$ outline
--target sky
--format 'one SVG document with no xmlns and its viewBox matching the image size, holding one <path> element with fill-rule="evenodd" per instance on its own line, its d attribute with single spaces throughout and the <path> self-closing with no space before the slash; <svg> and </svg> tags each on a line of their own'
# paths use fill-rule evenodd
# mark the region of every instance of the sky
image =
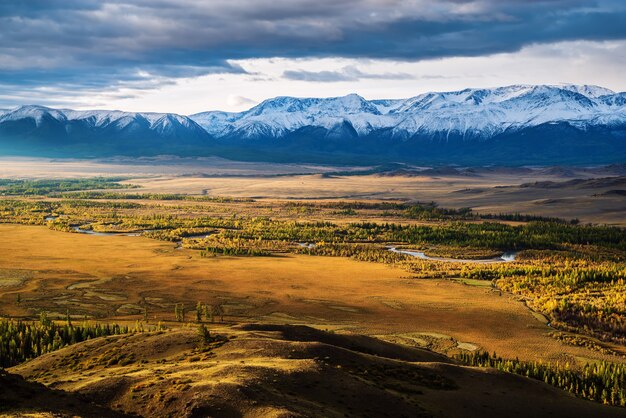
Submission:
<svg viewBox="0 0 626 418">
<path fill-rule="evenodd" d="M 411 97 L 429 91 L 448 91 L 474 87 L 491 87 L 515 84 L 592 84 L 626 92 L 626 0 L 210 0 L 3 0 L 0 4 L 0 110 L 28 104 L 77 109 L 112 109 L 190 114 L 210 110 L 241 111 L 274 96 L 327 97 L 356 93 L 368 99 Z"/>
</svg>

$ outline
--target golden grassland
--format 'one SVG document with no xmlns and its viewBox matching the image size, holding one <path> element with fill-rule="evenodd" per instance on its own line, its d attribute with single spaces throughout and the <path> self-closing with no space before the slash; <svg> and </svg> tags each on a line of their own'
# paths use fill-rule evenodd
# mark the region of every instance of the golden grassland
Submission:
<svg viewBox="0 0 626 418">
<path fill-rule="evenodd" d="M 22 410 L 84 413 L 86 406 L 72 399 L 74 394 L 120 413 L 154 416 L 278 417 L 291 416 L 469 417 L 502 416 L 512 417 L 545 416 L 561 417 L 582 416 L 620 417 L 625 410 L 582 400 L 537 381 L 491 369 L 463 367 L 442 356 L 423 350 L 395 345 L 362 336 L 331 334 L 304 327 L 247 324 L 233 327 L 220 326 L 210 329 L 216 341 L 200 346 L 195 329 L 186 328 L 170 331 L 107 337 L 73 345 L 10 369 L 29 381 L 48 384 L 48 391 L 63 390 L 67 400 L 62 407 L 51 402 L 41 405 L 42 389 L 35 391 L 38 396 L 22 403 Z M 99 416 L 113 416 L 113 411 L 99 415 L 92 404 L 90 413 Z M 15 391 L 17 385 L 13 383 L 10 390 Z M 47 393 L 53 400 L 55 393 Z"/>
<path fill-rule="evenodd" d="M 34 183 L 4 181 L 0 211 L 0 317 L 36 320 L 42 312 L 62 323 L 117 323 L 136 329 L 165 330 L 99 338 L 74 344 L 11 368 L 12 375 L 0 374 L 0 385 L 9 385 L 13 391 L 0 393 L 0 402 L 24 414 L 106 416 L 122 414 L 207 416 L 363 415 L 390 416 L 621 416 L 625 411 L 580 400 L 532 379 L 463 366 L 446 356 L 494 351 L 505 359 L 548 362 L 559 370 L 549 383 L 585 398 L 621 405 L 601 389 L 621 390 L 620 373 L 601 383 L 587 378 L 598 394 L 561 384 L 567 370 L 589 363 L 602 369 L 609 362 L 626 364 L 626 349 L 623 344 L 625 244 L 620 228 L 579 226 L 563 220 L 532 217 L 480 217 L 474 212 L 441 208 L 473 206 L 484 213 L 515 212 L 624 224 L 621 193 L 602 194 L 614 183 L 599 181 L 593 187 L 518 187 L 523 179 L 506 173 L 501 176 L 351 176 L 327 175 L 244 177 L 147 177 L 127 181 L 143 188 L 115 189 L 115 180 L 93 179 L 108 190 L 92 191 L 90 181 Z M 494 258 L 511 249 L 522 249 L 513 263 L 424 261 L 388 251 L 388 246 L 425 251 L 429 255 L 466 259 Z M 222 336 L 207 346 L 198 347 L 196 304 L 218 307 L 226 314 L 217 323 L 201 318 L 212 334 Z M 5 338 L 5 346 L 18 353 L 21 346 Z M 437 205 L 408 204 L 406 200 L 444 203 Z M 179 323 L 181 303 L 187 318 Z M 327 332 L 287 324 L 307 325 Z M 114 235 L 87 235 L 92 231 Z"/>
<path fill-rule="evenodd" d="M 260 199 L 299 199 L 304 200 L 345 199 L 435 201 L 443 207 L 457 208 L 472 207 L 476 213 L 516 212 L 567 219 L 578 218 L 583 222 L 626 225 L 624 186 L 601 180 L 590 184 L 566 184 L 567 180 L 619 175 L 619 171 L 597 169 L 594 173 L 579 167 L 525 170 L 498 168 L 470 171 L 460 174 L 446 168 L 412 176 L 403 171 L 364 175 L 345 175 L 350 172 L 366 171 L 372 167 L 337 167 L 308 164 L 283 164 L 235 162 L 215 158 L 193 159 L 162 158 L 148 159 L 114 159 L 99 161 L 0 158 L 0 178 L 92 178 L 96 176 L 110 176 L 127 177 L 127 183 L 143 186 L 142 192 L 161 193 L 180 193 L 213 196 L 254 197 Z M 544 187 L 540 184 L 547 181 L 563 184 Z M 538 187 L 520 187 L 521 184 L 531 185 L 538 182 Z"/>
<path fill-rule="evenodd" d="M 624 208 L 626 196 L 609 193 L 616 187 L 609 184 L 597 184 L 587 187 L 564 186 L 551 188 L 533 187 L 517 187 L 523 183 L 532 183 L 545 181 L 562 182 L 568 179 L 560 176 L 539 174 L 496 174 L 476 176 L 439 175 L 409 176 L 404 175 L 382 176 L 377 174 L 358 176 L 331 176 L 315 174 L 269 177 L 186 177 L 166 176 L 129 179 L 126 183 L 142 186 L 142 191 L 154 193 L 186 193 L 216 196 L 251 197 L 258 199 L 333 200 L 341 199 L 354 200 L 411 200 L 425 202 L 436 201 L 440 206 L 453 208 L 472 207 L 476 213 L 522 213 L 568 219 L 577 218 L 584 222 L 625 225 Z"/>
<path fill-rule="evenodd" d="M 141 320 L 146 306 L 150 323 L 174 321 L 174 304 L 185 303 L 191 319 L 196 302 L 224 306 L 228 322 L 297 323 L 374 335 L 393 341 L 425 346 L 451 354 L 458 351 L 458 344 L 467 344 L 508 357 L 532 360 L 571 361 L 591 359 L 621 359 L 588 348 L 566 345 L 550 335 L 551 329 L 536 318 L 526 306 L 514 297 L 486 286 L 473 286 L 450 280 L 416 278 L 405 270 L 385 265 L 337 257 L 318 257 L 290 254 L 268 257 L 225 257 L 201 258 L 196 250 L 176 249 L 174 244 L 140 237 L 83 235 L 54 231 L 40 226 L 0 225 L 0 314 L 35 318 L 42 309 L 62 317 L 68 309 L 75 318 L 89 317 L 111 320 Z M 20 304 L 15 298 L 20 293 Z"/>
</svg>

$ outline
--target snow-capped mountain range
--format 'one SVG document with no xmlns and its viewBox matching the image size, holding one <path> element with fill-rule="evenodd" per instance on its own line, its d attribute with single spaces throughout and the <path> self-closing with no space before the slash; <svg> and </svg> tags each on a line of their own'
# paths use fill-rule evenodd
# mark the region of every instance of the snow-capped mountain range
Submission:
<svg viewBox="0 0 626 418">
<path fill-rule="evenodd" d="M 77 111 L 26 105 L 13 110 L 0 110 L 0 152 L 52 154 L 46 149 L 83 155 L 154 155 L 158 153 L 191 155 L 224 154 L 232 158 L 327 161 L 362 156 L 392 160 L 457 160 L 481 154 L 480 161 L 493 157 L 497 159 L 520 150 L 532 153 L 535 159 L 557 160 L 562 153 L 566 161 L 609 160 L 626 157 L 626 93 L 617 93 L 601 87 L 582 85 L 515 85 L 489 89 L 468 89 L 452 92 L 425 93 L 407 99 L 367 100 L 355 94 L 332 98 L 307 98 L 279 97 L 267 100 L 244 112 L 209 111 L 188 116 L 162 113 L 136 113 L 116 111 Z"/>
<path fill-rule="evenodd" d="M 0 124 L 27 120 L 32 122 L 36 128 L 50 122 L 64 124 L 81 123 L 87 127 L 99 129 L 113 128 L 117 130 L 136 129 L 142 127 L 155 132 L 165 134 L 180 129 L 194 130 L 200 128 L 190 118 L 174 114 L 162 113 L 139 113 L 116 111 L 103 111 L 99 110 L 79 111 L 64 109 L 60 110 L 36 105 L 29 105 L 10 110 L 0 111 Z"/>
<path fill-rule="evenodd" d="M 491 89 L 468 89 L 454 92 L 426 93 L 404 100 L 367 100 L 355 94 L 333 98 L 307 98 L 279 97 L 267 100 L 247 111 L 239 113 L 205 112 L 189 116 L 216 138 L 235 135 L 245 138 L 264 136 L 280 137 L 306 126 L 315 126 L 331 129 L 347 121 L 360 137 L 382 129 L 391 129 L 393 136 L 408 138 L 418 133 L 454 133 L 466 136 L 487 138 L 512 129 L 519 129 L 554 122 L 567 122 L 580 127 L 592 124 L 622 124 L 626 122 L 626 93 L 617 93 L 601 87 L 568 85 L 558 86 L 535 86 L 515 85 Z"/>
</svg>

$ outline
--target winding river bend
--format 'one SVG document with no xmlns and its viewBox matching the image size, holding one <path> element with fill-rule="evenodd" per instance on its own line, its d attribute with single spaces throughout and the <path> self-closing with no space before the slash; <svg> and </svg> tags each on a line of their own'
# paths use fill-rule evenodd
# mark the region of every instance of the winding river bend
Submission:
<svg viewBox="0 0 626 418">
<path fill-rule="evenodd" d="M 398 249 L 392 246 L 386 246 L 387 250 L 394 253 L 403 254 L 422 259 L 427 260 L 447 262 L 474 263 L 496 263 L 511 262 L 516 261 L 517 251 L 508 251 L 497 257 L 486 259 L 462 259 L 439 257 L 434 257 L 426 255 L 424 252 Z M 305 248 L 312 248 L 316 247 L 316 244 L 308 242 L 301 242 L 296 245 Z"/>
<path fill-rule="evenodd" d="M 439 257 L 435 257 L 427 256 L 424 252 L 405 250 L 400 250 L 395 247 L 387 247 L 388 250 L 395 253 L 403 254 L 422 259 L 429 260 L 447 262 L 474 263 L 495 263 L 510 262 L 515 261 L 517 255 L 517 251 L 512 251 L 504 252 L 501 256 L 488 259 L 462 259 Z"/>
<path fill-rule="evenodd" d="M 408 255 L 419 259 L 446 262 L 473 263 L 496 263 L 511 262 L 515 261 L 517 255 L 517 251 L 508 251 L 497 257 L 486 259 L 462 259 L 439 257 L 427 256 L 424 252 L 398 249 L 392 246 L 387 246 L 387 250 L 395 253 Z M 129 233 L 121 232 L 99 232 L 86 229 L 82 229 L 78 226 L 72 226 L 73 230 L 79 233 L 100 236 L 140 236 L 146 231 L 140 232 L 133 232 Z M 296 243 L 300 246 L 306 248 L 313 248 L 317 245 L 313 243 Z M 204 238 L 209 236 L 210 234 L 202 233 L 204 234 L 191 235 L 185 238 Z M 177 242 L 177 249 L 182 247 L 181 242 Z"/>
<path fill-rule="evenodd" d="M 91 230 L 86 229 L 82 229 L 78 226 L 73 226 L 72 229 L 78 233 L 99 236 L 140 236 L 143 234 L 140 232 L 99 232 Z"/>
</svg>

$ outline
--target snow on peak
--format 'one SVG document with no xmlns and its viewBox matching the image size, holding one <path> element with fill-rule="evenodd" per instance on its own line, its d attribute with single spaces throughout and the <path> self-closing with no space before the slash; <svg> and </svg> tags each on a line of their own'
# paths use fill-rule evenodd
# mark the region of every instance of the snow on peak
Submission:
<svg viewBox="0 0 626 418">
<path fill-rule="evenodd" d="M 285 96 L 281 96 L 266 100 L 244 113 L 250 116 L 255 116 L 277 112 L 284 112 L 293 113 L 306 112 L 312 114 L 327 114 L 333 111 L 338 111 L 342 113 L 356 113 L 365 112 L 378 113 L 378 108 L 357 94 L 350 94 L 346 96 L 326 98 L 300 98 Z"/>
<path fill-rule="evenodd" d="M 22 119 L 33 119 L 38 126 L 45 118 L 55 119 L 59 121 L 64 121 L 66 118 L 62 111 L 38 105 L 25 105 L 12 110 L 10 110 L 0 116 L 0 122 L 11 121 L 16 121 Z"/>
<path fill-rule="evenodd" d="M 359 135 L 365 135 L 378 129 L 389 129 L 405 137 L 420 132 L 453 132 L 463 134 L 483 134 L 494 135 L 506 130 L 564 121 L 570 123 L 580 125 L 596 123 L 624 123 L 626 119 L 624 108 L 626 100 L 623 96 L 601 87 L 589 85 L 565 85 L 514 85 L 492 88 L 470 88 L 458 91 L 424 93 L 407 99 L 367 100 L 356 94 L 330 98 L 299 98 L 282 96 L 266 100 L 249 110 L 240 113 L 206 112 L 190 117 L 215 136 L 237 135 L 243 137 L 268 136 L 279 136 L 306 126 L 322 127 L 330 130 L 349 122 Z"/>
<path fill-rule="evenodd" d="M 80 111 L 68 109 L 59 110 L 37 105 L 27 105 L 0 114 L 0 122 L 33 119 L 38 127 L 46 117 L 61 122 L 80 122 L 92 127 L 102 128 L 111 127 L 115 129 L 123 129 L 134 124 L 143 125 L 150 129 L 162 132 L 182 127 L 186 128 L 199 129 L 197 125 L 188 117 L 174 114 L 162 113 L 144 113 L 126 112 L 114 110 L 94 110 Z"/>
<path fill-rule="evenodd" d="M 347 121 L 360 133 L 364 133 L 371 128 L 368 118 L 382 114 L 377 106 L 356 94 L 351 94 L 346 96 L 326 98 L 301 98 L 282 96 L 266 100 L 247 111 L 241 113 L 209 112 L 192 115 L 192 119 L 214 135 L 223 135 L 236 132 L 242 137 L 265 136 L 275 136 L 307 126 L 320 126 L 330 129 Z"/>
<path fill-rule="evenodd" d="M 610 125 L 626 125 L 626 93 L 615 93 L 598 85 L 514 85 L 492 88 L 472 88 L 456 91 L 423 93 L 407 99 L 367 100 L 356 94 L 326 98 L 302 98 L 283 96 L 266 100 L 244 112 L 203 112 L 189 117 L 165 113 L 142 113 L 102 110 L 86 111 L 58 110 L 42 106 L 24 106 L 6 111 L 0 111 L 0 123 L 32 118 L 38 126 L 45 121 L 76 122 L 99 128 L 124 129 L 147 128 L 160 133 L 181 133 L 190 132 L 203 133 L 201 127 L 215 137 L 256 138 L 260 137 L 277 138 L 306 127 L 323 128 L 334 134 L 355 131 L 360 137 L 384 129 L 392 135 L 408 138 L 416 134 L 459 134 L 465 136 L 493 136 L 508 130 L 522 129 L 548 123 L 565 123 L 584 128 L 595 124 Z"/>
<path fill-rule="evenodd" d="M 557 87 L 578 93 L 590 98 L 599 98 L 603 96 L 612 95 L 616 93 L 609 89 L 602 87 L 594 85 L 579 85 L 563 84 L 565 85 L 555 86 Z"/>
</svg>

